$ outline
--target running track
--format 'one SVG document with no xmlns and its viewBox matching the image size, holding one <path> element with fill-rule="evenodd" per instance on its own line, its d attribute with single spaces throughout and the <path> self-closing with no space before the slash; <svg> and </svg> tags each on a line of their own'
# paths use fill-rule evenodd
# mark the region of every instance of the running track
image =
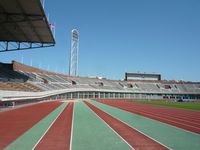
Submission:
<svg viewBox="0 0 200 150">
<path fill-rule="evenodd" d="M 141 149 L 139 150 L 147 149 L 149 150 L 154 149 L 168 149 L 174 146 L 169 144 L 171 147 L 156 140 L 150 136 L 140 131 L 136 128 L 123 121 L 117 117 L 98 107 L 97 102 L 93 103 L 90 101 L 80 102 L 82 101 L 68 102 L 55 101 L 53 102 L 46 102 L 19 108 L 13 110 L 0 113 L 0 149 L 8 148 L 6 149 L 16 149 L 11 145 L 27 133 L 31 136 L 35 136 L 34 126 L 43 127 L 42 121 L 51 120 L 48 125 L 32 148 L 35 149 L 45 149 L 74 150 L 72 143 L 81 143 L 87 147 L 87 143 L 91 145 L 93 144 L 94 149 L 102 149 L 101 146 L 105 148 L 106 144 L 121 144 L 116 147 L 124 147 L 123 150 L 134 149 Z M 123 113 L 129 112 L 153 119 L 162 122 L 197 133 L 196 135 L 188 134 L 195 137 L 188 140 L 185 140 L 190 144 L 186 144 L 186 148 L 188 145 L 192 149 L 196 149 L 195 147 L 199 147 L 200 139 L 199 131 L 200 123 L 200 119 L 199 112 L 180 110 L 170 108 L 146 105 L 116 100 L 115 101 L 103 100 L 98 101 L 111 107 L 107 107 L 111 110 L 113 106 L 125 111 Z M 83 127 L 79 119 L 79 115 L 87 119 L 87 116 L 91 116 L 92 120 L 86 120 Z M 104 141 L 97 143 L 91 143 L 98 133 Z M 73 125 L 73 117 L 74 111 L 76 111 L 76 119 L 80 124 Z M 85 108 L 84 111 L 74 110 L 74 105 L 79 103 L 79 109 Z M 76 132 L 77 129 L 72 127 L 79 127 L 79 131 L 87 129 L 83 136 L 81 132 Z M 101 125 L 97 123 L 96 126 L 92 126 L 94 120 L 101 122 Z M 30 139 L 27 138 L 21 143 L 28 144 Z M 116 138 L 117 143 L 108 143 L 105 141 L 111 141 Z M 95 128 L 99 129 L 101 128 L 105 130 L 103 134 L 102 130 L 96 131 Z M 75 139 L 73 136 L 74 131 L 78 134 Z M 89 129 L 92 128 L 95 134 L 90 133 Z M 109 133 L 107 137 L 102 137 L 105 133 Z M 176 147 L 176 141 L 174 149 L 181 149 Z M 19 150 L 24 150 L 27 148 L 23 147 Z M 89 128 L 85 128 L 86 126 L 90 126 Z M 121 143 L 119 139 L 123 139 Z M 108 129 L 104 126 L 110 127 Z M 115 136 L 111 133 L 114 132 Z M 80 138 L 84 136 L 84 139 Z M 184 145 L 187 142 L 183 142 Z M 192 148 L 191 145 L 195 146 Z M 79 113 L 84 113 L 80 115 Z"/>
<path fill-rule="evenodd" d="M 71 101 L 68 105 L 56 121 L 36 147 L 36 150 L 52 149 L 63 150 L 61 149 L 69 150 L 70 148 L 70 141 L 72 120 L 73 104 Z M 70 134 L 67 134 L 68 133 Z"/>
<path fill-rule="evenodd" d="M 115 118 L 110 115 L 99 109 L 93 105 L 87 102 L 85 102 L 87 105 L 89 107 L 100 117 L 112 128 L 128 142 L 134 149 L 143 150 L 147 149 L 149 150 L 153 150 L 157 149 L 161 150 L 165 150 L 169 149 L 160 144 L 141 133 L 127 125 Z"/>
<path fill-rule="evenodd" d="M 26 107 L 16 109 L 9 111 L 1 112 L 0 115 L 0 122 L 1 120 L 0 127 L 0 149 L 2 149 L 21 135 L 39 121 L 43 118 L 53 110 L 61 104 L 62 103 L 56 102 L 44 102 L 46 103 L 37 104 Z"/>
<path fill-rule="evenodd" d="M 151 105 L 140 104 L 132 102 L 129 102 L 117 100 L 99 100 L 97 101 L 114 107 L 116 107 L 125 110 L 132 113 L 144 116 L 148 118 L 154 119 L 177 127 L 182 128 L 186 130 L 200 134 L 200 112 L 187 110 L 177 109 L 172 108 L 155 106 Z"/>
</svg>

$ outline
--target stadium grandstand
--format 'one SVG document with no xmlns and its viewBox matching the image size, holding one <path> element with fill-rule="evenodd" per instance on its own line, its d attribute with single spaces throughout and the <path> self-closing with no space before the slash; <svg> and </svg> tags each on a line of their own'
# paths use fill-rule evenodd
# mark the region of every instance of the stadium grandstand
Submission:
<svg viewBox="0 0 200 150">
<path fill-rule="evenodd" d="M 41 100 L 50 99 L 76 99 L 99 98 L 118 99 L 122 98 L 143 99 L 200 99 L 200 83 L 194 82 L 175 81 L 159 80 L 123 80 L 125 81 L 118 80 L 114 80 L 87 77 L 71 76 L 43 70 L 16 62 L 15 60 L 10 64 L 0 63 L 0 97 L 1 103 L 6 105 L 10 102 L 20 103 L 25 101 L 30 102 Z"/>
<path fill-rule="evenodd" d="M 32 49 L 37 48 L 51 47 L 55 45 L 55 41 L 51 25 L 48 21 L 41 2 L 40 0 L 28 0 L 30 1 L 22 0 L 1 0 L 0 3 L 0 52 L 4 52 L 24 50 Z M 30 99 L 31 93 L 29 94 L 26 92 L 37 92 L 42 91 L 41 89 L 28 82 L 31 78 L 27 75 L 23 73 L 17 72 L 13 70 L 12 65 L 0 63 L 0 68 L 0 102 L 2 106 L 2 101 L 4 97 L 10 98 L 9 97 L 14 94 L 13 98 L 26 102 L 27 99 L 25 98 L 27 95 L 28 94 Z M 5 106 L 11 103 L 10 102 L 6 102 Z M 35 97 L 33 95 L 33 100 Z M 24 98 L 22 98 L 24 94 Z"/>
<path fill-rule="evenodd" d="M 70 99 L 93 98 L 111 98 L 115 99 L 122 98 L 147 99 L 200 99 L 200 83 L 195 82 L 173 81 L 169 81 L 161 80 L 161 75 L 159 74 L 126 73 L 124 81 L 118 80 L 111 80 L 103 78 L 93 77 L 83 77 L 77 76 L 77 61 L 76 64 L 76 75 L 72 75 L 68 76 L 63 74 L 43 70 L 22 64 L 13 60 L 11 64 L 0 63 L 0 101 L 1 105 L 7 105 L 13 102 L 19 103 L 30 102 L 49 99 Z M 40 0 L 0 0 L 0 52 L 16 51 L 21 50 L 54 46 L 55 44 L 55 40 L 52 33 L 51 24 L 49 23 Z M 76 35 L 75 41 L 78 41 L 78 31 L 71 36 Z M 75 51 L 78 52 L 78 45 Z M 78 57 L 78 53 L 76 56 L 76 62 Z"/>
</svg>

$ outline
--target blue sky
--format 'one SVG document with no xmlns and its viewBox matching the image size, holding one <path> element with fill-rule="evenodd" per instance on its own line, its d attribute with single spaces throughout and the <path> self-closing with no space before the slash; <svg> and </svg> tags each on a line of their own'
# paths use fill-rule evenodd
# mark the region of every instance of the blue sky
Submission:
<svg viewBox="0 0 200 150">
<path fill-rule="evenodd" d="M 113 79 L 122 79 L 124 76 L 124 72 L 132 72 L 161 73 L 163 79 L 174 80 L 179 80 L 200 81 L 200 0 L 110 0 L 46 0 L 45 5 L 45 11 L 48 15 L 51 23 L 56 23 L 56 46 L 52 48 L 47 48 L 24 51 L 4 53 L 0 53 L 0 60 L 3 62 L 9 62 L 14 59 L 21 62 L 22 58 L 24 63 L 30 65 L 31 61 L 34 66 L 55 71 L 68 73 L 70 41 L 70 31 L 74 28 L 78 28 L 80 35 L 79 62 L 79 75 L 84 76 L 104 76 Z"/>
</svg>

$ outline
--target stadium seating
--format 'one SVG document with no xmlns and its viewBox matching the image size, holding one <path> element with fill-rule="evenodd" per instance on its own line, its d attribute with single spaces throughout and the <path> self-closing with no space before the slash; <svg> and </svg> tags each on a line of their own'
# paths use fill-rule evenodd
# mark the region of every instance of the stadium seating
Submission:
<svg viewBox="0 0 200 150">
<path fill-rule="evenodd" d="M 13 61 L 12 64 L 8 64 L 0 63 L 0 91 L 17 91 L 34 92 L 40 94 L 40 92 L 47 93 L 53 96 L 54 91 L 72 91 L 70 92 L 77 91 L 86 91 L 85 96 L 87 95 L 87 91 L 92 91 L 107 92 L 105 93 L 93 93 L 95 97 L 102 96 L 108 96 L 113 97 L 113 95 L 119 95 L 120 99 L 124 97 L 124 94 L 129 97 L 142 98 L 146 98 L 150 96 L 154 98 L 173 98 L 178 97 L 176 98 L 182 97 L 187 97 L 196 98 L 200 97 L 200 83 L 196 82 L 172 81 L 160 80 L 162 81 L 148 81 L 134 80 L 128 81 L 114 80 L 104 79 L 93 77 L 80 77 L 68 76 L 61 74 L 56 73 L 43 70 L 25 65 L 21 64 L 17 62 Z M 70 98 L 72 96 L 68 95 L 66 96 Z"/>
<path fill-rule="evenodd" d="M 28 83 L 24 83 L 8 82 L 0 82 L 0 89 L 3 90 L 18 91 L 29 91 L 36 92 L 43 91 L 38 87 L 33 85 L 33 84 Z"/>
</svg>

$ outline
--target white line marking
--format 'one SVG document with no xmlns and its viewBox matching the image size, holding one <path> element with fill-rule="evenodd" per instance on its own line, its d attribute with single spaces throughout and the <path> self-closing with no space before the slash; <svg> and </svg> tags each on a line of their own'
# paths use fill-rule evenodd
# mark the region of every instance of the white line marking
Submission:
<svg viewBox="0 0 200 150">
<path fill-rule="evenodd" d="M 150 116 L 151 116 L 164 119 L 165 120 L 166 120 L 179 124 L 194 128 L 200 129 L 200 127 L 192 126 L 194 125 L 189 125 L 186 123 L 179 122 L 177 121 L 172 120 L 174 119 L 175 119 L 183 121 L 190 123 L 192 122 L 191 121 L 186 121 L 188 120 L 181 119 L 171 116 L 167 116 L 167 118 L 163 118 L 162 116 L 155 115 L 151 112 L 145 111 L 141 111 L 139 112 L 144 113 Z M 191 123 L 195 123 L 193 124 L 200 125 L 197 123 L 193 122 Z M 139 111 L 136 109 L 138 108 L 134 109 L 135 111 Z M 170 119 L 171 117 L 172 119 L 171 121 Z M 131 113 L 133 113 L 132 111 Z M 136 114 L 135 112 L 134 114 Z M 164 113 L 163 115 L 165 115 Z"/>
<path fill-rule="evenodd" d="M 75 104 L 74 102 L 73 105 L 73 111 L 72 118 L 71 131 L 70 144 L 70 150 L 72 149 L 72 144 L 73 132 L 73 128 L 74 118 Z"/>
<path fill-rule="evenodd" d="M 89 109 L 92 113 L 94 113 L 101 121 L 102 119 L 102 123 L 103 121 L 110 129 L 124 141 L 132 150 L 135 150 L 124 138 L 120 135 L 109 125 L 100 117 L 89 107 L 84 103 Z M 90 104 L 91 104 L 91 103 L 90 102 Z"/>
<path fill-rule="evenodd" d="M 105 104 L 101 102 L 95 101 L 95 102 L 106 105 L 115 109 L 119 109 L 119 110 L 128 112 L 128 113 L 143 117 L 147 119 L 151 120 L 155 122 L 159 122 L 160 123 L 171 127 L 176 128 L 180 130 L 184 130 L 186 132 L 191 133 L 196 135 L 200 135 L 198 133 L 187 130 L 180 127 L 174 126 L 170 124 L 163 122 L 162 122 L 158 120 L 146 117 L 145 116 L 130 112 L 130 111 L 118 108 L 119 107 L 112 106 L 108 104 Z"/>
<path fill-rule="evenodd" d="M 141 131 L 140 131 L 137 129 L 131 126 L 125 122 L 123 121 L 118 118 L 117 118 L 114 116 L 108 113 L 108 112 L 101 109 L 103 111 L 110 115 L 116 119 L 120 121 L 133 129 L 146 136 L 156 142 L 165 147 L 169 149 L 172 149 L 170 148 L 162 143 L 161 143 L 155 139 L 154 139 Z M 95 106 L 100 109 L 100 108 L 95 105 L 93 106 Z M 104 105 L 106 105 L 105 103 Z M 108 104 L 108 106 L 109 106 L 109 105 Z M 115 108 L 115 107 L 114 106 L 114 108 Z M 129 111 L 129 113 L 130 113 L 130 112 Z"/>
<path fill-rule="evenodd" d="M 40 138 L 33 148 L 31 149 L 34 150 L 35 148 L 46 134 L 54 123 L 60 115 L 65 109 L 69 104 L 69 102 L 64 108 L 54 120 L 50 125 L 45 132 Z"/>
</svg>

